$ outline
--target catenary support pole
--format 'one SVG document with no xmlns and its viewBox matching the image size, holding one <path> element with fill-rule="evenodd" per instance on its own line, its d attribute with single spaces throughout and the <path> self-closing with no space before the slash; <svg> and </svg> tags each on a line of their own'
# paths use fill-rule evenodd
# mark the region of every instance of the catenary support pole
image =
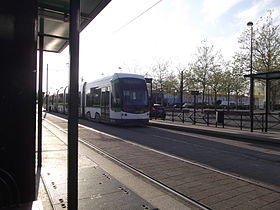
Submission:
<svg viewBox="0 0 280 210">
<path fill-rule="evenodd" d="M 180 109 L 182 112 L 183 100 L 183 71 L 181 71 L 180 87 Z"/>
<path fill-rule="evenodd" d="M 80 11 L 80 0 L 70 0 L 70 22 L 69 43 L 70 59 L 69 94 L 69 104 L 68 127 L 68 181 L 67 185 L 68 193 L 68 210 L 74 210 L 78 209 L 78 95 L 79 61 L 79 43 Z"/>
<path fill-rule="evenodd" d="M 49 111 L 49 98 L 48 83 L 48 65 L 47 63 L 46 76 L 46 95 L 45 93 L 46 97 L 46 111 Z"/>
<path fill-rule="evenodd" d="M 249 26 L 251 30 L 250 47 L 250 131 L 253 132 L 254 126 L 254 79 L 252 75 L 253 73 L 253 54 L 253 22 L 249 22 L 248 21 L 247 26 Z"/>
</svg>

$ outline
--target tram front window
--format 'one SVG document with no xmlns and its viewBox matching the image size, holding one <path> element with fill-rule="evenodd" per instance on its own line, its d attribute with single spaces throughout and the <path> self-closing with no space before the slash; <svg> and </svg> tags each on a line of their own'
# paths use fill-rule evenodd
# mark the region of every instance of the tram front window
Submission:
<svg viewBox="0 0 280 210">
<path fill-rule="evenodd" d="M 121 79 L 122 98 L 124 111 L 132 112 L 136 111 L 141 113 L 145 112 L 148 107 L 148 98 L 147 89 L 145 81 L 139 79 L 129 78 L 131 79 L 126 78 L 128 79 Z"/>
</svg>

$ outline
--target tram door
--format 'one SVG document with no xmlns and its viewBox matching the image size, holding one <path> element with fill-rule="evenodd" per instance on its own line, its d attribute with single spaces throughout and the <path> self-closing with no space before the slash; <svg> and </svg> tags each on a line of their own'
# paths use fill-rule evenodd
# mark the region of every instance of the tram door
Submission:
<svg viewBox="0 0 280 210">
<path fill-rule="evenodd" d="M 109 94 L 110 96 L 109 92 L 109 89 L 107 88 L 102 88 L 101 93 L 101 119 L 104 121 L 109 121 Z"/>
</svg>

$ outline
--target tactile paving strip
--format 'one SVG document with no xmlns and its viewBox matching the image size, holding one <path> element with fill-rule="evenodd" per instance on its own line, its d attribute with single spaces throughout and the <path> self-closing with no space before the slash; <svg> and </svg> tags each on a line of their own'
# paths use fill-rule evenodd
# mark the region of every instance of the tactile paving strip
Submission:
<svg viewBox="0 0 280 210">
<path fill-rule="evenodd" d="M 105 171 L 98 166 L 94 165 L 95 166 L 89 167 L 79 168 L 79 174 L 78 178 L 79 182 L 78 189 L 78 201 L 79 209 L 110 209 L 114 210 L 119 209 L 125 210 L 126 209 L 137 209 L 141 210 L 146 209 L 148 210 L 156 208 L 129 189 Z M 47 189 L 51 199 L 51 201 L 55 209 L 67 209 L 67 182 L 66 173 L 62 172 L 65 168 L 61 170 L 57 168 L 53 169 L 45 167 L 42 172 L 42 176 Z"/>
</svg>

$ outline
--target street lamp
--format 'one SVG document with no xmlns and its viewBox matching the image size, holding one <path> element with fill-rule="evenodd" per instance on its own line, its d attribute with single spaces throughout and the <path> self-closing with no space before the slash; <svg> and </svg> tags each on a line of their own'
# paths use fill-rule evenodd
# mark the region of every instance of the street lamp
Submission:
<svg viewBox="0 0 280 210">
<path fill-rule="evenodd" d="M 251 29 L 251 37 L 250 42 L 251 40 L 250 53 L 250 76 L 252 73 L 252 56 L 253 48 L 252 43 L 253 29 L 253 21 L 252 23 L 251 21 L 247 23 L 247 27 L 248 25 Z"/>
<path fill-rule="evenodd" d="M 252 23 L 251 21 L 247 23 L 247 26 L 251 28 L 251 38 L 250 55 L 250 111 L 251 127 L 251 132 L 253 132 L 253 123 L 254 101 L 254 80 L 252 76 L 252 63 L 253 47 L 253 21 Z"/>
<path fill-rule="evenodd" d="M 180 109 L 182 112 L 183 100 L 183 71 L 181 71 L 181 75 L 180 86 Z"/>
</svg>

